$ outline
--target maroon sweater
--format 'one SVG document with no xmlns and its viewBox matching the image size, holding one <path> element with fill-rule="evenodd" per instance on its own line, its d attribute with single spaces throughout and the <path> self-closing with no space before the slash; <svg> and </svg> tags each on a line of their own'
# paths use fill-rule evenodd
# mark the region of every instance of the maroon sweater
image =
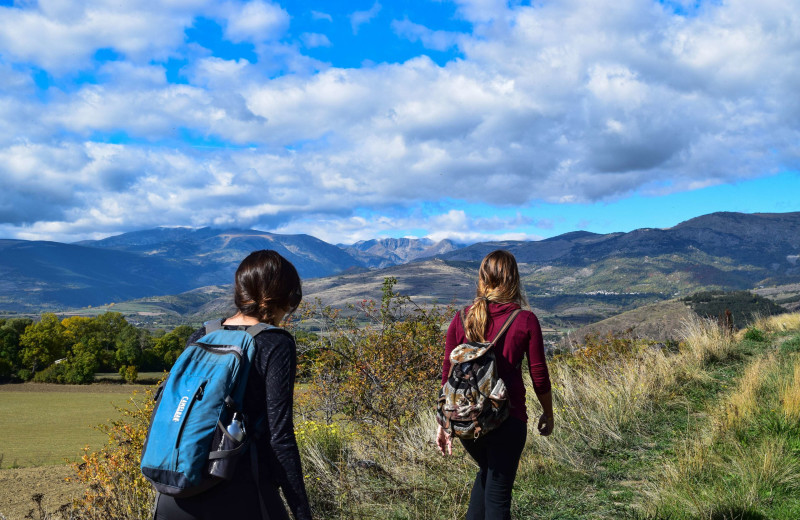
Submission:
<svg viewBox="0 0 800 520">
<path fill-rule="evenodd" d="M 537 318 L 531 311 L 521 311 L 504 335 L 494 346 L 499 376 L 504 380 L 509 395 L 510 415 L 527 422 L 525 398 L 526 389 L 523 382 L 521 369 L 523 357 L 527 355 L 529 371 L 535 393 L 542 394 L 549 392 L 551 387 L 544 351 L 541 328 Z M 460 316 L 456 314 L 447 331 L 445 352 L 443 364 L 442 385 L 446 383 L 450 370 L 450 353 L 456 346 L 467 341 Z M 487 341 L 492 340 L 510 314 L 521 306 L 514 303 L 500 304 L 490 302 L 488 329 L 485 334 Z M 469 308 L 462 311 L 465 317 Z"/>
</svg>

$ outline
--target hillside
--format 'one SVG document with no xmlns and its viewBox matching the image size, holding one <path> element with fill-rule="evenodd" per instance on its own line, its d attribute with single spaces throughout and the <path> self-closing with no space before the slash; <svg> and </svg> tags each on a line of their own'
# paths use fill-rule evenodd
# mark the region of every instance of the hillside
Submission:
<svg viewBox="0 0 800 520">
<path fill-rule="evenodd" d="M 700 287 L 738 289 L 796 281 L 800 275 L 798 256 L 800 252 L 800 212 L 777 214 L 716 213 L 695 218 L 667 229 L 640 229 L 629 232 L 600 235 L 582 232 L 570 233 L 537 242 L 494 242 L 477 244 L 439 256 L 443 259 L 476 262 L 491 250 L 501 248 L 511 250 L 519 262 L 560 268 L 559 277 L 571 277 L 575 272 L 581 279 L 580 271 L 588 267 L 592 273 L 610 273 L 606 279 L 598 280 L 603 285 L 602 290 L 627 292 L 634 291 L 661 292 L 668 295 Z M 589 280 L 585 283 L 572 284 L 584 290 L 601 290 Z M 539 283 L 546 284 L 553 281 L 560 290 L 559 278 L 544 276 Z"/>
<path fill-rule="evenodd" d="M 196 270 L 165 258 L 150 258 L 124 251 L 102 250 L 74 245 L 40 241 L 0 240 L 0 309 L 38 309 L 80 307 L 130 299 L 150 295 L 166 295 L 190 289 L 197 274 Z"/>
<path fill-rule="evenodd" d="M 335 305 L 375 297 L 383 277 L 396 276 L 400 283 L 398 289 L 422 303 L 471 300 L 479 260 L 493 249 L 506 248 L 516 255 L 530 303 L 554 326 L 568 328 L 597 321 L 637 307 L 709 289 L 741 290 L 800 283 L 800 212 L 777 214 L 717 213 L 698 217 L 666 229 L 640 229 L 625 233 L 596 234 L 580 230 L 539 241 L 484 242 L 464 247 L 447 240 L 437 243 L 424 239 L 393 239 L 371 240 L 339 247 L 307 235 L 280 235 L 256 230 L 163 228 L 133 232 L 95 241 L 67 244 L 5 240 L 0 245 L 0 310 L 15 312 L 39 312 L 43 310 L 67 310 L 143 298 L 178 295 L 198 288 L 230 284 L 238 262 L 252 250 L 265 248 L 277 250 L 295 264 L 307 287 L 306 294 Z M 195 308 L 168 309 L 168 313 L 198 317 L 221 307 L 216 304 L 201 310 L 210 300 L 191 295 Z"/>
<path fill-rule="evenodd" d="M 587 335 L 605 336 L 609 334 L 623 335 L 634 338 L 644 338 L 661 342 L 677 341 L 681 336 L 686 323 L 692 318 L 694 313 L 690 307 L 680 300 L 669 300 L 662 302 L 644 305 L 636 308 L 588 325 L 583 326 L 569 333 L 565 338 L 569 345 L 581 344 Z"/>
<path fill-rule="evenodd" d="M 230 282 L 239 262 L 252 251 L 262 249 L 274 249 L 292 262 L 303 278 L 322 277 L 362 265 L 343 249 L 308 235 L 282 235 L 255 230 L 202 228 L 197 230 L 185 228 L 157 228 L 159 229 L 129 233 L 96 241 L 87 241 L 80 244 L 90 247 L 135 252 L 152 258 L 175 259 L 195 267 L 201 273 L 194 287 Z"/>
</svg>

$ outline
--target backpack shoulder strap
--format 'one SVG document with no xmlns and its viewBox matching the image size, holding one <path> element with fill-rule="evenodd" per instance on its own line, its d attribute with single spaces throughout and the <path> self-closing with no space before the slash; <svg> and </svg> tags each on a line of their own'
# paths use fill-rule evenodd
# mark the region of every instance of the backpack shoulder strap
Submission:
<svg viewBox="0 0 800 520">
<path fill-rule="evenodd" d="M 270 324 L 263 323 L 259 323 L 248 327 L 244 330 L 253 337 L 266 330 L 272 329 L 283 330 Z M 223 319 L 217 319 L 215 320 L 211 320 L 204 323 L 206 335 L 207 334 L 223 328 Z"/>
<path fill-rule="evenodd" d="M 260 323 L 251 326 L 244 330 L 254 338 L 260 333 L 266 330 L 274 329 L 283 330 L 283 329 L 274 326 L 270 324 L 260 322 Z"/>
<path fill-rule="evenodd" d="M 521 311 L 521 309 L 516 309 L 507 319 L 493 340 L 491 341 L 490 346 L 494 346 L 497 341 L 501 338 L 511 325 L 514 320 Z"/>
<path fill-rule="evenodd" d="M 467 326 L 465 313 L 462 311 L 457 311 L 457 313 L 460 317 L 463 329 L 466 335 Z"/>
<path fill-rule="evenodd" d="M 214 331 L 222 328 L 223 319 L 217 319 L 215 320 L 211 320 L 204 323 L 205 333 L 208 334 Z"/>
</svg>

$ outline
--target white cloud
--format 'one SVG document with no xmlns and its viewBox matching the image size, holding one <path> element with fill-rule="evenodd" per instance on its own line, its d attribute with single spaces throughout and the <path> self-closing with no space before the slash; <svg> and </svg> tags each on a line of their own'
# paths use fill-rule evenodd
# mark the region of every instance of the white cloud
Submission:
<svg viewBox="0 0 800 520">
<path fill-rule="evenodd" d="M 329 14 L 327 13 L 314 10 L 312 10 L 311 13 L 312 19 L 317 20 L 324 20 L 329 22 L 333 22 L 333 17 Z"/>
<path fill-rule="evenodd" d="M 351 23 L 351 27 L 354 34 L 357 34 L 360 27 L 368 23 L 378 15 L 382 7 L 380 3 L 376 1 L 371 7 L 370 9 L 363 11 L 355 11 L 349 16 Z"/>
<path fill-rule="evenodd" d="M 212 2 L 198 2 L 194 5 L 164 4 L 139 2 L 121 3 L 108 0 L 91 0 L 84 2 L 41 1 L 34 6 L 16 7 L 0 7 L 0 55 L 33 63 L 59 74 L 89 66 L 96 49 L 113 48 L 130 59 L 147 61 L 167 58 L 169 50 L 183 43 L 184 29 L 192 24 L 193 14 Z"/>
<path fill-rule="evenodd" d="M 331 46 L 331 42 L 325 34 L 319 33 L 301 33 L 301 38 L 306 48 L 329 47 Z"/>
<path fill-rule="evenodd" d="M 325 67 L 300 54 L 300 43 L 275 42 L 289 34 L 289 13 L 276 4 L 134 3 L 126 11 L 97 0 L 78 8 L 67 2 L 43 2 L 29 8 L 0 8 L 0 222 L 19 236 L 87 235 L 124 230 L 125 226 L 235 224 L 314 234 L 335 242 L 377 237 L 388 230 L 432 229 L 466 240 L 498 235 L 506 224 L 515 236 L 525 235 L 535 222 L 488 221 L 466 212 L 384 219 L 360 217 L 359 209 L 414 208 L 423 201 L 460 200 L 509 208 L 539 201 L 570 203 L 620 199 L 636 192 L 655 194 L 747 179 L 800 164 L 800 98 L 795 94 L 800 80 L 800 9 L 791 0 L 767 0 L 756 9 L 742 0 L 706 5 L 684 17 L 655 2 L 574 0 L 509 6 L 488 1 L 458 1 L 458 14 L 474 25 L 475 34 L 454 35 L 405 21 L 393 23 L 396 33 L 435 49 L 457 48 L 460 56 L 441 67 L 426 57 L 356 69 Z M 154 58 L 184 51 L 183 30 L 201 13 L 218 20 L 232 40 L 256 42 L 257 63 L 198 54 L 183 70 L 189 84 L 170 84 Z M 122 51 L 123 58 L 96 69 L 97 83 L 71 89 L 49 88 L 46 102 L 39 101 L 30 71 L 39 66 L 54 74 L 81 69 L 101 47 Z M 324 33 L 299 33 L 307 48 L 330 43 Z M 376 17 L 380 4 L 351 18 L 354 29 Z M 120 145 L 91 143 L 96 135 L 123 134 Z"/>
<path fill-rule="evenodd" d="M 248 41 L 256 43 L 281 38 L 288 27 L 290 18 L 288 13 L 278 5 L 258 0 L 252 0 L 242 5 L 233 3 L 229 4 L 229 10 L 226 14 L 227 22 L 225 34 L 228 39 L 235 42 Z"/>
<path fill-rule="evenodd" d="M 458 33 L 439 30 L 432 30 L 422 25 L 412 22 L 406 18 L 402 20 L 394 20 L 392 23 L 392 29 L 401 37 L 408 39 L 413 42 L 420 41 L 427 48 L 443 51 L 455 46 L 459 37 Z"/>
<path fill-rule="evenodd" d="M 301 219 L 291 221 L 277 228 L 275 232 L 288 234 L 307 233 L 332 243 L 352 244 L 361 240 L 367 240 L 387 236 L 396 236 L 401 230 L 422 227 L 436 230 L 420 238 L 429 238 L 437 242 L 447 238 L 464 243 L 472 243 L 482 241 L 511 240 L 540 240 L 541 236 L 521 231 L 506 231 L 528 223 L 525 219 L 511 219 L 511 222 L 492 219 L 472 218 L 457 209 L 430 216 L 424 216 L 408 209 L 412 216 L 403 216 L 396 214 L 389 216 L 335 216 L 316 214 L 308 215 Z"/>
</svg>

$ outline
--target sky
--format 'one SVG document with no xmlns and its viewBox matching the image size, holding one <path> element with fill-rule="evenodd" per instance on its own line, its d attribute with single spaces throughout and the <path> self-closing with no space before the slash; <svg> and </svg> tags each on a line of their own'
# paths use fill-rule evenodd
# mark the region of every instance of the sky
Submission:
<svg viewBox="0 0 800 520">
<path fill-rule="evenodd" d="M 71 242 L 161 226 L 251 228 L 285 234 L 306 233 L 335 244 L 390 237 L 449 238 L 466 243 L 487 240 L 536 240 L 579 229 L 603 233 L 647 227 L 668 227 L 711 211 L 800 212 L 800 2 L 791 0 L 677 0 L 466 0 L 246 1 L 224 0 L 0 0 L 0 238 Z"/>
</svg>

